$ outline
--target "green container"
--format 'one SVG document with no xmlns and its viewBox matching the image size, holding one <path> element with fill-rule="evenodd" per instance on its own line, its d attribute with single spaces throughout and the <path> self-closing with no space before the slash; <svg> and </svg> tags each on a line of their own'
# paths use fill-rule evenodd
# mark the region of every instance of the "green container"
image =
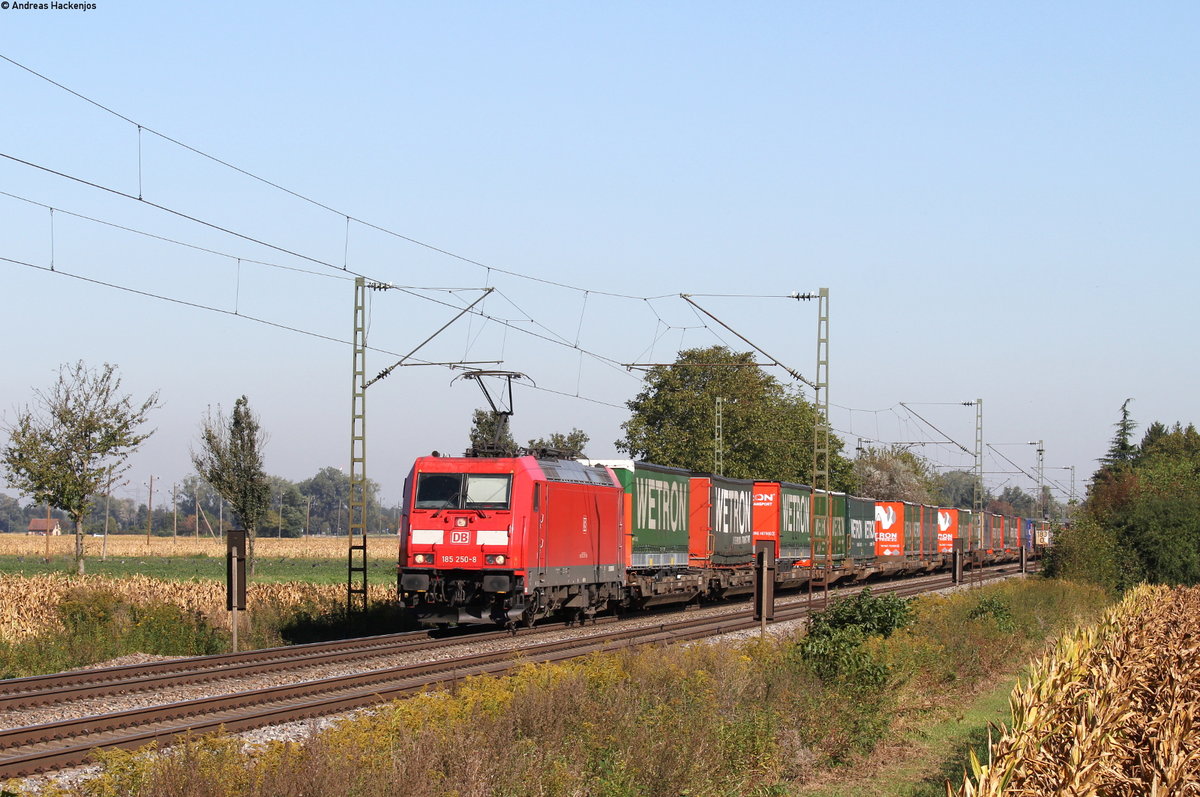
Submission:
<svg viewBox="0 0 1200 797">
<path fill-rule="evenodd" d="M 923 512 L 922 529 L 923 533 L 922 544 L 925 558 L 936 558 L 938 554 L 938 534 L 937 511 L 935 507 L 929 506 L 919 507 Z"/>
<path fill-rule="evenodd" d="M 919 558 L 921 541 L 921 506 L 910 502 L 904 502 L 904 530 L 905 534 L 904 545 L 904 550 L 906 557 Z"/>
<path fill-rule="evenodd" d="M 846 495 L 842 493 L 828 493 L 814 489 L 812 502 L 813 506 L 813 536 L 814 564 L 821 565 L 825 564 L 830 541 L 832 540 L 832 561 L 836 564 L 844 560 L 847 552 L 848 542 Z M 830 534 L 828 523 L 832 518 L 832 529 Z M 831 518 L 829 506 L 830 500 L 832 504 Z"/>
<path fill-rule="evenodd" d="M 850 557 L 855 560 L 874 558 L 875 552 L 875 500 L 849 496 L 847 500 L 847 516 L 849 535 Z"/>
<path fill-rule="evenodd" d="M 711 475 L 708 499 L 709 509 L 709 527 L 712 538 L 712 564 L 726 566 L 750 564 L 753 560 L 752 529 L 753 481 L 737 480 Z"/>
<path fill-rule="evenodd" d="M 812 491 L 810 487 L 798 484 L 780 483 L 780 498 L 779 559 L 791 562 L 811 559 L 812 554 L 811 539 L 811 513 Z"/>
<path fill-rule="evenodd" d="M 688 471 L 638 462 L 634 466 L 631 482 L 632 514 L 632 548 L 631 563 L 632 567 L 687 566 L 689 545 L 690 475 Z"/>
<path fill-rule="evenodd" d="M 978 550 L 980 546 L 980 535 L 973 510 L 967 509 L 958 509 L 958 539 L 962 539 L 962 550 L 965 552 Z"/>
</svg>

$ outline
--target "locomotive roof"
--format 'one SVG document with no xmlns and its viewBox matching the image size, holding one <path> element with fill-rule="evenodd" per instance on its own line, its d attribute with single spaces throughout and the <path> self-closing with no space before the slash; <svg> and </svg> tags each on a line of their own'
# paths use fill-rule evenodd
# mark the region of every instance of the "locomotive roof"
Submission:
<svg viewBox="0 0 1200 797">
<path fill-rule="evenodd" d="M 548 481 L 566 482 L 586 484 L 597 484 L 607 486 L 614 486 L 613 479 L 603 467 L 589 467 L 575 460 L 563 459 L 538 459 L 537 463 Z"/>
<path fill-rule="evenodd" d="M 637 461 L 626 459 L 597 459 L 581 458 L 577 461 L 587 465 L 613 468 L 614 470 L 645 471 L 673 474 L 688 476 L 694 475 L 690 470 L 659 465 L 642 461 Z"/>
</svg>

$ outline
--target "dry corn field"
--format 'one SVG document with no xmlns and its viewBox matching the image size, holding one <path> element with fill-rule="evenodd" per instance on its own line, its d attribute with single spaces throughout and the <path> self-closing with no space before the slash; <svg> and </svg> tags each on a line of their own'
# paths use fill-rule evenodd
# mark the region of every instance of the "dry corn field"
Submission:
<svg viewBox="0 0 1200 797">
<path fill-rule="evenodd" d="M 148 543 L 146 535 L 109 535 L 106 544 L 103 537 L 85 537 L 85 558 L 99 557 L 102 551 L 112 557 L 184 556 L 203 555 L 223 558 L 225 554 L 225 539 L 207 536 L 195 537 L 151 537 Z M 257 553 L 262 556 L 313 559 L 330 559 L 344 561 L 347 555 L 348 538 L 331 536 L 295 538 L 260 536 L 255 541 Z M 38 557 L 47 556 L 47 538 L 41 535 L 0 534 L 0 555 Z M 395 561 L 398 554 L 398 538 L 393 535 L 368 538 L 367 554 L 371 560 Z M 60 536 L 49 536 L 49 556 L 74 556 L 75 536 L 66 532 Z"/>
<path fill-rule="evenodd" d="M 980 766 L 972 757 L 973 777 L 957 792 L 948 786 L 948 794 L 960 797 L 1026 796 L 1039 795 L 1173 797 L 1200 795 L 1200 588 L 1142 587 L 1131 592 L 1095 626 L 1074 632 L 1061 640 L 1054 652 L 1034 665 L 1028 678 L 1017 685 L 1011 698 L 1013 725 L 992 745 L 989 764 Z"/>
<path fill-rule="evenodd" d="M 227 622 L 225 583 L 215 581 L 170 581 L 142 576 L 119 578 L 57 574 L 30 576 L 0 575 L 0 638 L 13 642 L 43 633 L 63 630 L 55 610 L 59 602 L 78 587 L 110 591 L 135 604 L 161 602 L 177 606 L 187 611 L 198 611 L 218 625 Z M 345 604 L 346 585 L 325 585 L 302 583 L 250 583 L 247 593 L 248 611 L 253 612 L 259 607 L 270 604 L 285 607 L 308 604 L 334 611 Z M 395 586 L 371 585 L 369 598 L 372 603 L 395 599 Z"/>
</svg>

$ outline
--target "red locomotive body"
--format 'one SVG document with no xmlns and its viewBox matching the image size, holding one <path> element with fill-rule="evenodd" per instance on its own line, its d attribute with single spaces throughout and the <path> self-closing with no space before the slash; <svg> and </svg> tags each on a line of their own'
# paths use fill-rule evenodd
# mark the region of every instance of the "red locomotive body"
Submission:
<svg viewBox="0 0 1200 797">
<path fill-rule="evenodd" d="M 625 578 L 624 492 L 609 468 L 589 467 L 570 460 L 541 460 L 527 456 L 514 458 L 419 457 L 405 484 L 405 512 L 401 522 L 400 598 L 424 623 L 528 623 L 557 612 L 586 617 L 622 598 Z"/>
</svg>

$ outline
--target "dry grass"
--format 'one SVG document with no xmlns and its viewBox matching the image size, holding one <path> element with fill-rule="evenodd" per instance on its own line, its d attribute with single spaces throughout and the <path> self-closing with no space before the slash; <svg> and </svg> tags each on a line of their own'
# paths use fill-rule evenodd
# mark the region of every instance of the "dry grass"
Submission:
<svg viewBox="0 0 1200 797">
<path fill-rule="evenodd" d="M 102 537 L 85 537 L 85 558 L 99 557 L 103 550 L 111 557 L 173 557 L 196 556 L 225 557 L 225 543 L 222 537 L 147 537 L 143 534 L 108 535 L 107 544 Z M 331 559 L 342 561 L 347 557 L 347 537 L 324 537 L 280 538 L 261 536 L 256 539 L 257 553 L 262 556 L 308 559 Z M 0 534 L 0 556 L 43 557 L 47 555 L 47 538 L 40 535 Z M 369 559 L 395 561 L 399 543 L 394 535 L 369 539 L 368 553 Z M 74 534 L 49 537 L 49 556 L 74 556 Z"/>
<path fill-rule="evenodd" d="M 1200 588 L 1142 587 L 1135 589 L 1098 624 L 1063 637 L 1054 653 L 1035 664 L 1027 681 L 1019 683 L 1012 696 L 1013 725 L 992 747 L 987 766 L 972 760 L 974 779 L 957 792 L 958 797 L 1053 794 L 1137 796 L 1200 795 L 1200 599 Z"/>
<path fill-rule="evenodd" d="M 137 605 L 163 603 L 177 607 L 186 612 L 198 612 L 217 626 L 226 623 L 225 584 L 217 581 L 172 581 L 142 576 L 135 576 L 116 579 L 99 576 L 78 576 L 62 574 L 28 576 L 0 575 L 0 639 L 12 642 L 63 630 L 57 608 L 63 600 L 81 587 L 109 592 Z M 251 583 L 247 588 L 248 609 L 252 614 L 262 609 L 287 610 L 301 606 L 333 614 L 345 604 L 346 585 L 298 583 Z M 369 601 L 382 603 L 394 600 L 394 585 L 371 585 Z"/>
</svg>

